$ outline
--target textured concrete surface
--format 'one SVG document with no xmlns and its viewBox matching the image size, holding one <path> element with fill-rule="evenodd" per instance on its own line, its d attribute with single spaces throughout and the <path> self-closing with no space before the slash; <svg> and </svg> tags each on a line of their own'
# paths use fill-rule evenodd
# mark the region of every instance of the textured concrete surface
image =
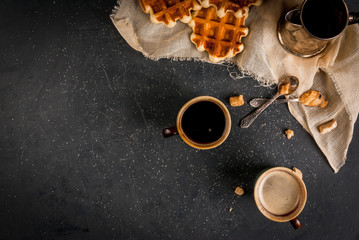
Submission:
<svg viewBox="0 0 359 240">
<path fill-rule="evenodd" d="M 227 97 L 243 93 L 246 100 L 259 96 L 270 97 L 276 89 L 260 87 L 252 78 L 234 80 L 228 76 L 233 67 L 187 61 L 149 60 L 128 46 L 112 25 L 109 15 L 116 1 L 7 1 L 0 2 L 0 47 L 0 112 L 0 239 L 258 239 L 359 239 L 357 223 L 359 219 L 358 193 L 359 169 L 359 135 L 357 122 L 346 165 L 335 175 L 313 139 L 291 116 L 285 104 L 272 106 L 263 113 L 249 129 L 238 128 L 240 119 L 254 110 L 247 104 L 239 108 L 229 107 Z M 259 171 L 272 166 L 298 167 L 301 171 L 308 190 L 308 199 L 306 207 L 300 216 L 304 226 L 301 230 L 294 231 L 290 224 L 271 222 L 259 213 L 253 199 L 253 186 Z M 192 149 L 178 137 L 163 139 L 161 129 L 174 125 L 177 112 L 186 101 L 200 95 L 210 95 L 218 98 L 226 104 L 232 116 L 232 132 L 221 147 L 206 151 Z M 246 193 L 242 196 L 234 195 L 235 186 L 242 186 Z M 359 1 L 348 1 L 350 10 L 359 10 Z M 296 135 L 287 141 L 284 131 L 290 127 Z"/>
</svg>

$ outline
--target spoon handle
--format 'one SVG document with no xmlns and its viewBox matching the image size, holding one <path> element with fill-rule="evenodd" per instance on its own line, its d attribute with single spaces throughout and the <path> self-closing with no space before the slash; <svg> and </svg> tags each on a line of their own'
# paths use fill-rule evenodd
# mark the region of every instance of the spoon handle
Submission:
<svg viewBox="0 0 359 240">
<path fill-rule="evenodd" d="M 253 98 L 253 99 L 249 101 L 250 106 L 254 107 L 258 107 L 262 105 L 267 101 L 270 99 L 264 98 Z M 291 101 L 296 102 L 300 101 L 299 100 L 298 98 L 291 98 L 289 99 L 278 99 L 273 102 L 276 103 L 282 103 L 293 102 Z"/>
<path fill-rule="evenodd" d="M 273 97 L 266 102 L 258 108 L 252 113 L 248 115 L 244 118 L 241 120 L 240 127 L 243 128 L 248 128 L 261 113 L 272 103 L 280 96 L 282 96 L 278 93 L 276 93 Z"/>
</svg>

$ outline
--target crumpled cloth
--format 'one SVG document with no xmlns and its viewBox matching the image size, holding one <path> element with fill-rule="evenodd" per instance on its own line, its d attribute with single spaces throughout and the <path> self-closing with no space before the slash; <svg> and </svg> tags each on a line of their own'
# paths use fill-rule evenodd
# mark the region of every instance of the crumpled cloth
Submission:
<svg viewBox="0 0 359 240">
<path fill-rule="evenodd" d="M 264 0 L 260 7 L 251 7 L 246 23 L 249 28 L 249 34 L 243 40 L 245 50 L 227 61 L 238 66 L 240 71 L 250 75 L 262 84 L 277 84 L 279 80 L 288 75 L 296 76 L 301 81 L 298 88 L 291 97 L 297 97 L 307 90 L 312 89 L 321 91 L 329 101 L 327 108 L 307 107 L 297 103 L 288 103 L 289 111 L 313 137 L 319 147 L 326 157 L 335 173 L 344 165 L 348 149 L 353 135 L 354 126 L 359 110 L 359 28 L 357 24 L 348 26 L 342 34 L 335 40 L 320 54 L 311 58 L 301 58 L 288 53 L 281 47 L 277 37 L 277 24 L 282 13 L 297 7 L 303 2 L 299 0 Z M 169 28 L 162 24 L 152 24 L 149 15 L 143 12 L 138 0 L 120 0 L 110 17 L 118 31 L 131 47 L 138 51 L 142 52 L 145 56 L 155 60 L 162 58 L 181 59 L 192 59 L 209 62 L 208 52 L 199 52 L 190 40 L 191 29 L 188 25 L 178 21 L 174 28 Z M 318 126 L 334 118 L 337 122 L 339 127 L 324 135 L 319 134 Z"/>
</svg>

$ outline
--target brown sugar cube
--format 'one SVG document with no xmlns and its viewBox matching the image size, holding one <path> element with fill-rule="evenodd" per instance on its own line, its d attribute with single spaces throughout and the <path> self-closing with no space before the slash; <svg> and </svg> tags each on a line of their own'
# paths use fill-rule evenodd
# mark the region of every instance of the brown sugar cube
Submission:
<svg viewBox="0 0 359 240">
<path fill-rule="evenodd" d="M 288 83 L 283 85 L 282 85 L 279 90 L 279 94 L 281 95 L 285 95 L 289 94 L 290 90 L 289 92 L 290 88 L 290 83 Z"/>
<path fill-rule="evenodd" d="M 239 95 L 241 96 L 236 96 L 230 97 L 230 105 L 235 107 L 236 106 L 242 106 L 244 103 L 243 95 Z"/>
<path fill-rule="evenodd" d="M 244 194 L 244 189 L 238 186 L 237 188 L 236 186 L 235 193 L 236 194 L 240 196 Z"/>
<path fill-rule="evenodd" d="M 324 108 L 328 105 L 328 101 L 326 99 L 320 106 L 320 108 Z"/>
<path fill-rule="evenodd" d="M 325 134 L 328 133 L 337 127 L 337 123 L 335 119 L 334 119 L 330 120 L 330 121 L 323 124 L 319 126 L 319 130 L 321 134 Z"/>
<path fill-rule="evenodd" d="M 293 137 L 294 135 L 294 131 L 290 130 L 292 129 L 287 129 L 285 132 L 287 139 L 289 139 Z"/>
</svg>

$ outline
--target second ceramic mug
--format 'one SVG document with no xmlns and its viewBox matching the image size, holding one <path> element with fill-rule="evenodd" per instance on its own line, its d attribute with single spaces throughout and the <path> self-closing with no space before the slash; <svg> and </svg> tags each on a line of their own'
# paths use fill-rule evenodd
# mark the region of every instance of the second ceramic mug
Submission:
<svg viewBox="0 0 359 240">
<path fill-rule="evenodd" d="M 290 221 L 295 229 L 301 228 L 302 224 L 297 218 L 304 208 L 306 203 L 307 195 L 306 187 L 302 179 L 302 175 L 301 171 L 295 168 L 291 169 L 283 167 L 274 167 L 263 172 L 259 177 L 256 182 L 254 190 L 254 197 L 257 207 L 264 216 L 273 221 L 280 222 L 286 222 Z"/>
<path fill-rule="evenodd" d="M 199 96 L 188 101 L 179 111 L 177 117 L 176 126 L 163 129 L 162 133 L 164 137 L 168 137 L 176 135 L 180 135 L 180 136 L 184 142 L 193 147 L 199 149 L 209 149 L 217 147 L 225 141 L 229 134 L 231 127 L 231 118 L 228 110 L 224 104 L 219 99 L 209 96 Z"/>
</svg>

